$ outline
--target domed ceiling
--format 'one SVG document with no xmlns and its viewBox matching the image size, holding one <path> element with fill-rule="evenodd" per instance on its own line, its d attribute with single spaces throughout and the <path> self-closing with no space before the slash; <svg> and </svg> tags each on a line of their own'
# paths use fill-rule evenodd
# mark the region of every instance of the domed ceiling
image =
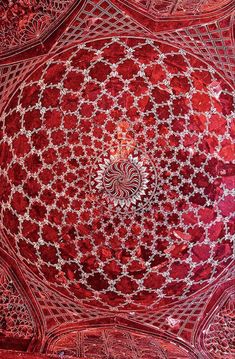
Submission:
<svg viewBox="0 0 235 359">
<path fill-rule="evenodd" d="M 201 342 L 206 339 L 183 333 L 194 330 L 190 323 L 193 314 L 200 313 L 202 321 L 208 304 L 208 314 L 224 302 L 222 290 L 211 299 L 212 294 L 231 280 L 232 252 L 232 241 L 234 234 L 234 89 L 231 81 L 194 51 L 190 52 L 151 35 L 115 34 L 103 38 L 97 37 L 80 41 L 73 36 L 62 46 L 63 37 L 45 54 L 32 59 L 29 69 L 12 85 L 11 95 L 6 100 L 1 116 L 2 126 L 0 143 L 1 187 L 2 266 L 7 268 L 8 277 L 14 272 L 20 295 L 27 299 L 29 314 L 35 306 L 36 314 L 35 335 L 52 337 L 51 345 L 38 339 L 37 350 L 31 345 L 28 350 L 69 355 L 91 357 L 82 350 L 63 345 L 85 332 L 93 336 L 91 327 L 104 327 L 95 332 L 106 347 L 114 332 L 134 342 L 141 331 L 145 342 L 159 347 L 157 355 L 130 352 L 133 358 L 171 358 L 176 347 L 180 347 L 177 358 L 196 358 L 197 353 L 191 347 L 195 345 L 208 356 L 208 345 Z M 108 330 L 109 323 L 98 318 L 114 317 L 124 321 L 116 331 Z M 213 3 L 195 2 L 194 10 L 199 15 Z M 73 24 L 78 24 L 92 4 L 88 1 L 83 13 L 80 8 Z M 186 316 L 185 323 L 178 313 L 182 307 L 192 308 L 182 311 Z M 187 13 L 187 4 L 174 6 L 173 14 L 183 7 Z M 164 318 L 161 324 L 152 324 L 157 317 Z M 63 319 L 51 324 L 53 315 Z M 50 313 L 48 301 L 56 303 Z M 141 2 L 138 6 L 145 6 L 148 10 L 152 5 Z M 168 5 L 157 1 L 155 8 Z M 107 352 L 98 358 L 108 358 L 111 354 Z M 167 328 L 163 335 L 160 328 L 163 324 Z M 78 320 L 78 312 L 91 314 L 86 314 Z M 51 334 L 60 325 L 59 333 Z M 104 19 L 110 10 L 104 10 Z M 67 323 L 73 327 L 63 327 Z"/>
<path fill-rule="evenodd" d="M 11 243 L 19 257 L 39 276 L 76 300 L 81 299 L 85 304 L 121 309 L 143 309 L 149 306 L 166 304 L 189 295 L 207 284 L 222 271 L 222 264 L 232 256 L 231 241 L 233 202 L 229 190 L 231 186 L 232 134 L 231 122 L 233 100 L 230 89 L 214 70 L 181 50 L 149 40 L 125 38 L 114 38 L 74 47 L 50 59 L 23 82 L 5 110 L 2 149 L 5 170 L 2 178 L 4 198 L 2 220 L 5 231 L 11 235 Z"/>
</svg>

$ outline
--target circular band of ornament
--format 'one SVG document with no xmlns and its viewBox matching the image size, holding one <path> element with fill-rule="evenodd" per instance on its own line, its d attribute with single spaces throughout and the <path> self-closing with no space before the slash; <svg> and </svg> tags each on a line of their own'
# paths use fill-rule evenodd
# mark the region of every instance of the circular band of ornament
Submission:
<svg viewBox="0 0 235 359">
<path fill-rule="evenodd" d="M 154 164 L 146 153 L 132 145 L 126 144 L 121 144 L 103 152 L 94 163 L 90 179 L 90 191 L 95 195 L 111 210 L 121 212 L 137 211 L 147 206 L 151 200 L 156 190 L 156 169 Z"/>
</svg>

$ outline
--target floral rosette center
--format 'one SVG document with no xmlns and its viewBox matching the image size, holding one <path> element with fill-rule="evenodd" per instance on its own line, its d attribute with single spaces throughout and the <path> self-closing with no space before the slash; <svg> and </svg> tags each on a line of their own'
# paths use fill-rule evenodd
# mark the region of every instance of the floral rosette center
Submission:
<svg viewBox="0 0 235 359">
<path fill-rule="evenodd" d="M 97 189 L 103 191 L 103 195 L 107 198 L 108 201 L 112 201 L 115 207 L 122 207 L 120 208 L 129 207 L 132 205 L 136 205 L 137 201 L 141 201 L 141 198 L 145 196 L 148 182 L 149 182 L 148 177 L 147 170 L 143 162 L 136 157 L 130 155 L 126 158 L 115 158 L 115 156 L 111 156 L 110 159 L 105 159 L 103 164 L 99 164 L 100 169 L 97 173 L 96 181 L 97 185 L 96 184 Z"/>
<path fill-rule="evenodd" d="M 154 164 L 146 153 L 135 147 L 129 146 L 127 149 L 124 145 L 119 148 L 118 146 L 102 153 L 97 159 L 93 165 L 90 181 L 90 189 L 93 195 L 95 195 L 98 203 L 104 205 L 107 210 L 122 212 L 138 211 L 141 210 L 148 205 L 155 192 L 156 186 L 156 170 Z"/>
</svg>

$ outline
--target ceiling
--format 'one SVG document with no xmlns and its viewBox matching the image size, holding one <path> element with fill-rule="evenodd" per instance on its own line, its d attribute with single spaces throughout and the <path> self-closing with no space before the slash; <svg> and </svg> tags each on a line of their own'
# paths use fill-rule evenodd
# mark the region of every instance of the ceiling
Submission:
<svg viewBox="0 0 235 359">
<path fill-rule="evenodd" d="M 124 1 L 119 0 L 65 1 L 22 0 L 2 2 L 0 6 L 0 100 L 1 122 L 0 155 L 1 166 L 0 309 L 0 357 L 11 358 L 13 349 L 15 357 L 35 358 L 44 357 L 100 359 L 117 358 L 232 358 L 235 352 L 233 337 L 234 284 L 232 243 L 234 236 L 234 76 L 235 70 L 233 2 L 201 0 L 189 1 Z"/>
</svg>

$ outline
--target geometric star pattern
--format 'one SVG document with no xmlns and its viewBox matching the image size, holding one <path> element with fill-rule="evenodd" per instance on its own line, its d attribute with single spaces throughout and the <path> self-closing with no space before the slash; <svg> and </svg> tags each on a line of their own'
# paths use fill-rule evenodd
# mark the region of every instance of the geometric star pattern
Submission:
<svg viewBox="0 0 235 359">
<path fill-rule="evenodd" d="M 234 91 L 228 83 L 234 83 L 235 62 L 232 1 L 190 1 L 160 0 L 135 2 L 100 0 L 66 1 L 23 0 L 18 3 L 14 0 L 0 5 L 0 52 L 0 105 L 1 113 L 0 148 L 1 246 L 2 296 L 0 306 L 1 330 L 0 347 L 17 351 L 0 350 L 0 355 L 7 359 L 42 357 L 38 352 L 63 357 L 67 354 L 102 358 L 123 356 L 133 358 L 229 358 L 233 355 L 234 309 L 232 246 L 234 231 L 234 171 L 233 167 L 234 107 Z"/>
<path fill-rule="evenodd" d="M 231 121 L 234 113 L 232 91 L 213 69 L 181 50 L 149 40 L 114 38 L 76 46 L 49 60 L 24 81 L 4 113 L 4 132 L 2 141 L 4 174 L 2 178 L 3 190 L 2 223 L 19 257 L 40 277 L 60 290 L 66 295 L 89 305 L 112 309 L 136 309 L 152 308 L 180 299 L 201 288 L 215 278 L 232 255 L 230 240 L 233 208 L 231 187 L 232 155 Z M 104 173 L 104 184 L 97 185 L 97 179 L 106 157 L 119 162 L 119 166 Z M 137 161 L 134 168 L 130 155 Z"/>
</svg>

